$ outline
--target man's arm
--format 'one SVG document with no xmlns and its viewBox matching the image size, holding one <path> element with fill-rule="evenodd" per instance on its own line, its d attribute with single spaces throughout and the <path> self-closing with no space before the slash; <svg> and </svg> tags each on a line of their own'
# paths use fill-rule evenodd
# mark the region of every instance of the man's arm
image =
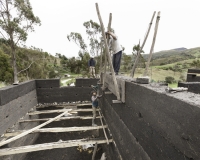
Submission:
<svg viewBox="0 0 200 160">
<path fill-rule="evenodd" d="M 117 38 L 115 34 L 111 32 L 106 32 L 106 34 L 108 34 L 112 36 L 114 40 L 117 40 Z"/>
</svg>

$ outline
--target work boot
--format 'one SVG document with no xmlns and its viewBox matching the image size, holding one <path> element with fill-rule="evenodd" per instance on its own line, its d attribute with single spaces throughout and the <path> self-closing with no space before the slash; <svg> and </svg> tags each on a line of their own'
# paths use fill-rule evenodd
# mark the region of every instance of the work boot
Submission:
<svg viewBox="0 0 200 160">
<path fill-rule="evenodd" d="M 94 119 L 92 119 L 92 126 L 97 126 L 94 121 Z"/>
</svg>

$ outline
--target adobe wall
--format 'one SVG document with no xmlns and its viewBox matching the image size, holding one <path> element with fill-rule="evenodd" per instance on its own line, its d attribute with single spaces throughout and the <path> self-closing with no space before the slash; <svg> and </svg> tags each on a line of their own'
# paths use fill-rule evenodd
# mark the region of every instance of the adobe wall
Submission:
<svg viewBox="0 0 200 160">
<path fill-rule="evenodd" d="M 26 119 L 30 119 L 30 118 L 26 113 L 31 109 L 35 110 L 35 106 L 36 106 L 38 102 L 37 103 L 36 87 L 34 79 L 33 81 L 23 82 L 25 83 L 20 83 L 19 85 L 6 87 L 0 89 L 0 135 L 1 135 L 5 132 L 11 130 L 26 130 L 34 127 L 39 124 L 37 123 L 19 123 L 17 122 L 21 119 L 20 118 Z M 25 145 L 32 144 L 34 143 L 38 136 L 37 134 L 33 134 L 24 137 L 9 144 L 1 147 L 1 148 L 8 147 L 12 147 Z M 18 155 L 6 156 L 0 157 L 0 160 L 6 160 L 4 159 L 15 160 L 20 160 L 24 158 L 26 154 L 16 154 Z M 37 118 L 37 116 L 33 116 L 32 118 Z"/>
<path fill-rule="evenodd" d="M 140 85 L 135 83 L 126 82 L 126 102 L 123 104 L 113 104 L 111 100 L 116 100 L 115 96 L 111 94 L 104 95 L 100 101 L 100 106 L 118 149 L 123 159 L 129 160 L 136 159 L 150 159 L 154 160 L 158 159 L 183 160 L 195 160 L 199 159 L 200 155 L 200 95 L 188 92 L 184 92 L 172 94 L 165 92 L 165 87 L 163 86 Z"/>
</svg>

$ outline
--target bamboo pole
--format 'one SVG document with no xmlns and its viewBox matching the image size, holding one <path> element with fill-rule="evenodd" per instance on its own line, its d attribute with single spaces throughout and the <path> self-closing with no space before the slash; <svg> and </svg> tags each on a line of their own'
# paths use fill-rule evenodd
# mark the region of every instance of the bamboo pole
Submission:
<svg viewBox="0 0 200 160">
<path fill-rule="evenodd" d="M 135 70 L 137 66 L 139 60 L 140 54 L 145 44 L 149 34 L 152 24 L 154 17 L 156 13 L 155 10 L 153 14 L 153 15 L 149 24 L 149 27 L 144 39 L 144 40 L 141 47 L 135 60 L 135 62 L 132 69 L 130 76 L 133 77 L 134 77 Z"/>
<path fill-rule="evenodd" d="M 103 90 L 105 90 L 105 79 L 106 75 L 107 61 L 107 57 L 105 52 L 105 63 L 104 68 L 105 66 L 104 70 L 103 83 Z M 110 13 L 109 17 L 109 21 L 107 29 L 109 31 L 111 31 L 112 15 L 112 13 Z M 109 43 L 109 39 L 107 39 L 107 45 Z"/>
<path fill-rule="evenodd" d="M 95 143 L 94 152 L 93 150 L 92 160 L 95 160 L 95 157 L 97 149 L 97 143 Z"/>
<path fill-rule="evenodd" d="M 69 111 L 71 110 L 66 110 L 65 112 L 59 115 L 54 118 L 53 118 L 48 121 L 41 124 L 40 125 L 33 128 L 14 137 L 2 142 L 0 142 L 0 146 L 2 146 L 9 143 L 14 141 L 20 138 L 25 136 L 34 131 L 52 122 L 59 118 L 68 113 L 68 111 Z"/>
<path fill-rule="evenodd" d="M 157 34 L 159 21 L 160 19 L 160 12 L 157 13 L 157 18 L 155 26 L 154 35 L 151 47 L 149 55 L 147 64 L 146 65 L 145 71 L 144 72 L 144 76 L 147 76 L 148 74 L 149 67 L 152 56 L 152 55 L 154 48 L 155 43 Z"/>
<path fill-rule="evenodd" d="M 104 27 L 100 14 L 99 7 L 98 8 L 98 3 L 96 3 L 96 8 L 98 17 L 100 22 L 102 33 L 105 43 L 105 48 L 108 59 L 108 62 L 111 67 L 112 76 L 114 83 L 116 93 L 117 97 L 117 100 L 120 100 L 120 97 L 119 90 L 116 78 L 112 64 L 111 58 L 109 52 L 108 43 L 107 45 L 106 39 Z"/>
</svg>

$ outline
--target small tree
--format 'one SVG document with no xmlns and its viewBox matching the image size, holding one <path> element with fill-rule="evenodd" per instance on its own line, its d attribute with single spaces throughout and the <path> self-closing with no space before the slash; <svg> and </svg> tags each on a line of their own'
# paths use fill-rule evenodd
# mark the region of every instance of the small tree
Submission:
<svg viewBox="0 0 200 160">
<path fill-rule="evenodd" d="M 17 72 L 16 57 L 16 49 L 19 42 L 25 42 L 27 38 L 28 34 L 28 31 L 34 31 L 33 25 L 40 24 L 40 19 L 33 14 L 31 5 L 29 1 L 30 0 L 0 0 L 0 34 L 3 38 L 7 40 L 11 50 L 13 64 L 14 78 L 14 83 L 18 82 Z"/>
<path fill-rule="evenodd" d="M 165 78 L 166 83 L 170 83 L 170 84 L 174 82 L 175 78 L 174 80 L 174 77 L 168 76 L 166 77 Z"/>
</svg>

